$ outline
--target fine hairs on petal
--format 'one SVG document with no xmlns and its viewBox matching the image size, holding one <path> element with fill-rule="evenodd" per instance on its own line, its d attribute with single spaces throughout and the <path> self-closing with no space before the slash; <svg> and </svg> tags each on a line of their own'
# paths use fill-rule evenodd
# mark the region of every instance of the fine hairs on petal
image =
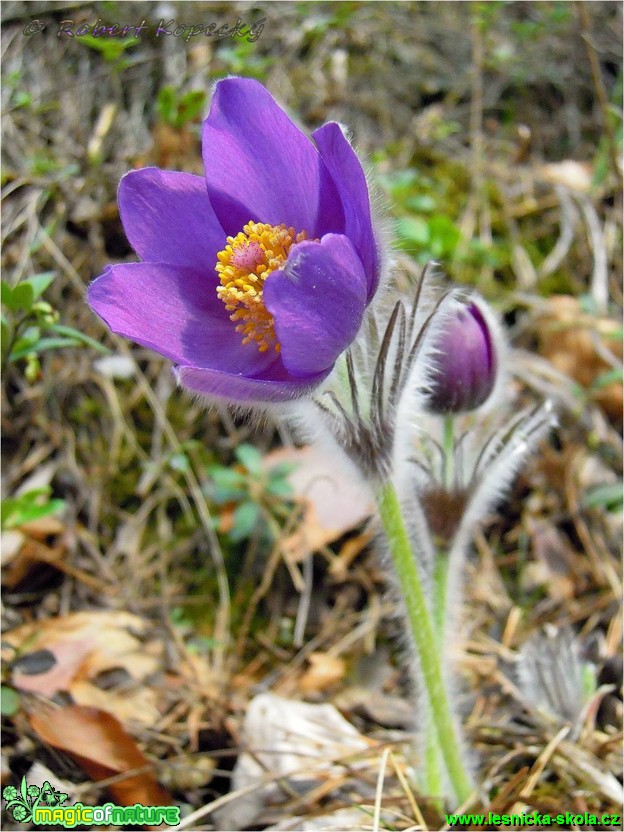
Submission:
<svg viewBox="0 0 624 832">
<path fill-rule="evenodd" d="M 477 469 L 469 486 L 470 492 L 467 508 L 457 536 L 463 535 L 470 536 L 475 526 L 503 497 L 528 456 L 557 423 L 552 403 L 548 401 L 536 408 L 528 408 L 509 424 L 505 425 L 488 441 L 498 449 L 489 455 L 487 468 L 481 459 L 477 463 Z"/>
<path fill-rule="evenodd" d="M 368 162 L 366 156 L 353 141 L 353 131 L 346 125 L 340 122 L 336 122 L 345 138 L 349 143 L 359 159 L 365 176 L 368 189 L 372 224 L 374 236 L 377 242 L 377 251 L 379 259 L 379 285 L 373 304 L 383 303 L 383 296 L 389 291 L 395 300 L 397 295 L 389 284 L 396 264 L 392 252 L 393 241 L 396 237 L 395 232 L 396 220 L 392 217 L 391 204 L 388 197 L 377 183 L 373 164 Z"/>
<path fill-rule="evenodd" d="M 393 465 L 396 481 L 400 484 L 413 474 L 408 462 L 413 453 L 412 443 L 414 432 L 418 430 L 426 407 L 427 398 L 436 369 L 435 358 L 437 351 L 435 345 L 439 334 L 443 332 L 448 322 L 462 305 L 464 295 L 462 290 L 452 290 L 443 295 L 439 295 L 424 320 L 419 322 L 417 315 L 414 319 L 413 329 L 418 332 L 418 360 L 413 362 L 407 369 L 408 376 L 404 381 L 402 395 L 398 404 L 396 416 L 396 440 L 394 448 Z M 429 279 L 429 286 L 424 287 L 431 292 L 435 279 L 433 275 Z"/>
<path fill-rule="evenodd" d="M 447 630 L 453 631 L 457 623 L 453 614 L 459 607 L 462 594 L 462 580 L 464 563 L 476 527 L 493 507 L 502 499 L 528 456 L 556 424 L 552 403 L 548 401 L 536 408 L 524 410 L 518 417 L 498 430 L 488 441 L 497 448 L 497 454 L 492 453 L 487 468 L 478 460 L 476 466 L 480 472 L 475 472 L 470 481 L 467 505 L 448 554 L 448 608 L 450 612 L 447 621 Z"/>
<path fill-rule="evenodd" d="M 587 670 L 595 688 L 595 669 L 582 659 L 580 644 L 569 628 L 560 629 L 548 624 L 543 631 L 535 633 L 522 645 L 517 659 L 516 674 L 520 688 L 528 703 L 541 717 L 561 723 L 573 723 L 572 735 L 577 737 L 582 725 L 582 718 L 588 692 L 583 678 Z"/>
</svg>

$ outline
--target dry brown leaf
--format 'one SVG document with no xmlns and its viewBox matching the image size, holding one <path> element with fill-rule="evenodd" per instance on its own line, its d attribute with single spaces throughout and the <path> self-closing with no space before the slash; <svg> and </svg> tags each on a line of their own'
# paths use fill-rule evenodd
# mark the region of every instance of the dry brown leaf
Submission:
<svg viewBox="0 0 624 832">
<path fill-rule="evenodd" d="M 219 507 L 217 517 L 218 527 L 217 527 L 220 534 L 228 534 L 234 528 L 235 522 L 234 520 L 236 505 L 235 503 L 228 503 Z"/>
<path fill-rule="evenodd" d="M 117 774 L 140 771 L 107 786 L 108 790 L 119 805 L 129 806 L 139 803 L 146 806 L 166 806 L 172 804 L 172 798 L 158 782 L 149 767 L 149 762 L 137 746 L 135 741 L 124 729 L 118 720 L 109 713 L 93 708 L 72 705 L 64 708 L 47 708 L 42 712 L 32 713 L 29 718 L 31 726 L 43 741 L 72 755 L 95 782 L 108 779 Z"/>
<path fill-rule="evenodd" d="M 336 558 L 332 561 L 329 572 L 337 580 L 347 580 L 350 567 L 353 562 L 373 539 L 373 531 L 367 530 L 358 535 L 351 537 L 342 544 Z"/>
<path fill-rule="evenodd" d="M 559 370 L 588 389 L 602 375 L 613 369 L 606 357 L 610 352 L 616 361 L 622 361 L 622 342 L 618 334 L 621 324 L 610 318 L 597 318 L 584 312 L 577 299 L 570 296 L 555 296 L 546 301 L 546 310 L 537 320 L 537 331 L 540 352 Z M 615 381 L 592 392 L 592 398 L 602 406 L 607 414 L 615 419 L 622 419 L 623 397 L 622 383 Z"/>
<path fill-rule="evenodd" d="M 42 673 L 25 673 L 17 666 L 12 675 L 12 683 L 19 689 L 41 694 L 50 698 L 59 691 L 68 691 L 78 704 L 98 707 L 113 713 L 123 722 L 134 721 L 151 725 L 159 718 L 154 687 L 143 684 L 146 678 L 161 669 L 162 646 L 154 641 L 147 644 L 142 640 L 148 636 L 148 623 L 137 616 L 116 610 L 78 613 L 28 624 L 4 635 L 3 641 L 7 649 L 5 660 L 11 660 L 16 653 L 23 659 L 31 653 L 43 650 L 49 651 L 55 659 L 54 666 Z M 105 689 L 98 685 L 98 676 L 117 671 L 123 678 L 123 684 Z"/>
<path fill-rule="evenodd" d="M 353 479 L 331 456 L 314 446 L 308 446 L 303 448 L 283 448 L 267 455 L 264 462 L 266 470 L 283 463 L 291 463 L 297 466 L 287 478 L 296 497 L 302 500 L 305 506 L 304 516 L 295 533 L 284 542 L 285 549 L 294 559 L 298 559 L 331 543 L 349 531 L 362 524 L 374 512 L 373 499 L 366 482 Z"/>
<path fill-rule="evenodd" d="M 314 652 L 309 655 L 308 660 L 310 665 L 300 679 L 298 687 L 300 691 L 306 694 L 323 691 L 340 681 L 344 678 L 346 671 L 346 664 L 344 660 L 326 653 Z"/>
<path fill-rule="evenodd" d="M 13 555 L 8 565 L 4 561 L 3 584 L 10 589 L 15 589 L 23 581 L 30 580 L 31 574 L 42 568 L 42 564 L 47 564 L 62 572 L 67 573 L 94 589 L 101 589 L 102 585 L 100 581 L 93 576 L 65 562 L 65 557 L 67 550 L 64 544 L 57 546 L 48 546 L 31 537 L 23 537 L 22 543 L 17 553 Z"/>
<path fill-rule="evenodd" d="M 201 159 L 201 152 L 197 138 L 188 127 L 178 129 L 164 123 L 157 123 L 154 127 L 152 132 L 154 143 L 151 155 L 151 161 L 156 163 L 160 167 L 186 170 L 192 172 L 201 174 L 203 170 Z"/>
<path fill-rule="evenodd" d="M 63 562 L 66 552 L 66 543 L 61 539 L 52 546 L 45 545 L 44 541 L 51 537 L 56 537 L 65 531 L 67 525 L 56 516 L 47 516 L 27 522 L 15 529 L 4 531 L 2 535 L 2 550 L 3 584 L 10 589 L 14 588 L 42 563 L 50 563 L 63 571 Z M 46 486 L 52 474 L 45 466 L 36 473 L 39 478 L 42 474 L 42 480 Z M 24 491 L 22 486 L 17 493 Z"/>
<path fill-rule="evenodd" d="M 65 523 L 58 518 L 53 516 L 48 516 L 36 519 L 23 524 L 19 527 L 23 532 L 29 536 L 38 540 L 45 540 L 47 537 L 60 534 L 65 531 L 66 527 Z"/>
<path fill-rule="evenodd" d="M 51 566 L 59 571 L 67 574 L 97 591 L 108 591 L 102 580 L 68 562 L 66 557 L 67 553 L 67 542 L 61 535 L 66 529 L 65 523 L 52 515 L 24 523 L 16 529 L 3 532 L 2 540 L 3 546 L 3 584 L 10 589 L 19 589 L 20 583 L 31 579 L 31 573 L 42 569 L 42 563 Z M 8 544 L 8 552 L 5 556 L 4 546 L 6 540 Z M 48 538 L 56 538 L 51 543 Z"/>
</svg>

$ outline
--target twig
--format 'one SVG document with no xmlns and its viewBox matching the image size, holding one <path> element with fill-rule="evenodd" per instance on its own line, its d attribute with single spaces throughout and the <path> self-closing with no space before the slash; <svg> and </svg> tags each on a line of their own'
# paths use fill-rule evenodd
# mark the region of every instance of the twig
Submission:
<svg viewBox="0 0 624 832">
<path fill-rule="evenodd" d="M 391 754 L 390 758 L 396 775 L 410 804 L 413 816 L 420 828 L 424 830 L 428 827 L 417 803 L 412 790 L 405 775 L 393 754 Z"/>
<path fill-rule="evenodd" d="M 537 759 L 530 773 L 522 790 L 518 796 L 519 800 L 525 800 L 529 798 L 533 792 L 547 764 L 551 759 L 557 748 L 570 731 L 570 725 L 564 725 L 558 733 L 551 739 Z"/>
<path fill-rule="evenodd" d="M 598 214 L 588 198 L 579 196 L 577 198 L 584 216 L 593 253 L 594 264 L 591 281 L 591 294 L 599 311 L 603 314 L 607 313 L 609 296 L 608 273 L 608 258 L 603 231 Z"/>
<path fill-rule="evenodd" d="M 383 788 L 387 763 L 390 752 L 390 748 L 385 748 L 382 755 L 376 788 L 373 824 L 373 832 L 379 832 L 380 824 L 381 807 L 383 794 Z"/>
<path fill-rule="evenodd" d="M 313 582 L 313 558 L 312 553 L 308 553 L 305 557 L 303 563 L 303 578 L 304 584 L 297 613 L 293 637 L 293 645 L 298 648 L 302 647 L 304 642 L 304 634 L 309 612 L 312 594 Z"/>
</svg>

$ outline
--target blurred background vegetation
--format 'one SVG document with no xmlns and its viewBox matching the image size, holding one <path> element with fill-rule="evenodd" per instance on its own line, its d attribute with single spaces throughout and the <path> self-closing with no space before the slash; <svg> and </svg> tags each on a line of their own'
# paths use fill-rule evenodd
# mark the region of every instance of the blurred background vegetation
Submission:
<svg viewBox="0 0 624 832">
<path fill-rule="evenodd" d="M 501 681 L 501 664 L 537 627 L 572 625 L 609 691 L 596 700 L 592 723 L 568 768 L 555 754 L 533 805 L 582 805 L 570 797 L 576 787 L 588 807 L 612 805 L 587 774 L 583 755 L 593 753 L 605 770 L 617 768 L 614 735 L 621 717 L 619 540 L 621 531 L 622 19 L 620 2 L 301 2 L 297 3 L 7 2 L 2 3 L 2 305 L 3 546 L 5 550 L 3 626 L 12 649 L 5 655 L 3 784 L 27 772 L 37 759 L 73 783 L 85 781 L 85 772 L 51 750 L 30 719 L 42 696 L 58 701 L 58 689 L 17 684 L 14 664 L 32 653 L 33 635 L 78 613 L 116 611 L 136 617 L 159 658 L 147 675 L 90 683 L 100 691 L 140 687 L 150 703 L 122 713 L 115 698 L 78 698 L 68 676 L 63 695 L 117 714 L 179 803 L 195 809 L 227 791 L 241 713 L 259 684 L 292 696 L 337 703 L 367 736 L 388 727 L 363 688 L 372 656 L 384 682 L 376 692 L 397 715 L 407 688 L 400 668 L 399 629 L 359 506 L 346 506 L 344 526 L 319 531 L 294 472 L 310 464 L 298 455 L 286 430 L 267 419 L 259 426 L 224 409 L 210 410 L 175 389 L 168 363 L 109 334 L 84 303 L 85 286 L 110 263 L 136 259 L 123 234 L 116 203 L 118 179 L 131 168 L 153 165 L 201 174 L 200 135 L 214 80 L 231 74 L 256 77 L 310 130 L 331 119 L 346 123 L 374 184 L 381 214 L 390 217 L 399 285 L 405 285 L 433 258 L 451 281 L 476 286 L 502 314 L 518 349 L 516 391 L 528 401 L 548 393 L 559 403 L 561 429 L 517 483 L 510 504 L 479 541 L 468 590 L 472 630 L 462 661 L 469 688 L 481 690 L 468 722 L 493 788 L 490 798 L 508 782 L 513 803 L 528 741 L 519 703 Z M 159 20 L 181 26 L 245 23 L 253 37 L 158 34 Z M 138 37 L 75 36 L 81 25 L 146 26 Z M 305 523 L 317 536 L 315 556 L 298 550 L 292 539 Z M 392 800 L 414 818 L 404 792 Z M 45 649 L 59 654 L 57 635 Z"/>
</svg>

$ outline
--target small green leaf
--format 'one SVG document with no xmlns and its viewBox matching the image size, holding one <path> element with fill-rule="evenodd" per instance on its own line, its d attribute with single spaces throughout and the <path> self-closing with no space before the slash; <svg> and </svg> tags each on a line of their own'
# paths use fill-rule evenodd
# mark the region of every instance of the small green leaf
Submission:
<svg viewBox="0 0 624 832">
<path fill-rule="evenodd" d="M 16 361 L 27 356 L 32 353 L 39 354 L 46 351 L 68 347 L 80 346 L 80 342 L 74 338 L 69 338 L 59 337 L 57 338 L 42 338 L 31 344 L 22 344 L 23 339 L 19 339 L 10 357 L 11 362 Z"/>
<path fill-rule="evenodd" d="M 11 338 L 11 328 L 7 319 L 3 314 L 1 317 L 1 335 L 2 355 L 4 356 L 9 347 L 10 342 Z"/>
<path fill-rule="evenodd" d="M 32 98 L 30 94 L 25 91 L 17 91 L 13 97 L 12 102 L 15 107 L 29 107 L 32 103 Z"/>
<path fill-rule="evenodd" d="M 94 339 L 71 327 L 60 324 L 54 324 L 49 327 L 49 330 L 57 334 L 69 337 L 90 347 L 103 354 L 108 355 L 112 354 L 110 349 L 106 347 Z"/>
<path fill-rule="evenodd" d="M 583 701 L 587 702 L 597 689 L 597 684 L 596 671 L 593 665 L 584 662 L 581 667 L 581 682 L 583 693 Z"/>
<path fill-rule="evenodd" d="M 434 258 L 452 254 L 457 245 L 460 236 L 460 232 L 456 225 L 446 215 L 436 215 L 428 221 L 431 243 L 431 253 Z"/>
<path fill-rule="evenodd" d="M 3 716 L 12 717 L 20 710 L 21 704 L 21 700 L 19 694 L 12 688 L 3 684 L 0 688 L 0 712 Z"/>
<path fill-rule="evenodd" d="M 245 476 L 242 472 L 216 465 L 208 467 L 208 473 L 212 480 L 212 497 L 217 504 L 221 504 L 232 500 L 236 500 L 247 493 L 247 481 Z"/>
<path fill-rule="evenodd" d="M 16 513 L 9 517 L 3 524 L 5 528 L 12 528 L 37 519 L 59 513 L 65 508 L 65 501 L 60 499 L 54 499 L 41 506 L 31 506 Z"/>
<path fill-rule="evenodd" d="M 252 474 L 256 476 L 261 475 L 263 468 L 263 456 L 253 445 L 247 444 L 240 444 L 235 450 L 235 454 L 240 463 Z"/>
<path fill-rule="evenodd" d="M 173 86 L 167 85 L 160 90 L 157 97 L 156 107 L 158 114 L 162 121 L 173 126 L 175 123 L 177 116 L 176 94 Z"/>
<path fill-rule="evenodd" d="M 183 472 L 188 471 L 190 467 L 190 463 L 188 458 L 186 454 L 182 453 L 174 453 L 169 459 L 168 463 L 170 468 L 175 471 Z"/>
<path fill-rule="evenodd" d="M 408 198 L 405 203 L 405 206 L 411 211 L 418 213 L 429 213 L 435 209 L 436 205 L 435 200 L 429 194 L 420 194 Z"/>
<path fill-rule="evenodd" d="M 47 500 L 52 488 L 48 487 L 39 489 L 35 489 L 17 497 L 7 498 L 1 501 L 1 520 L 3 529 L 14 528 L 28 522 L 62 511 L 65 507 L 65 501 L 60 499 Z"/>
<path fill-rule="evenodd" d="M 199 90 L 187 92 L 181 99 L 178 106 L 178 111 L 176 121 L 176 126 L 181 127 L 190 122 L 201 113 L 206 104 L 206 92 Z"/>
<path fill-rule="evenodd" d="M 241 503 L 236 509 L 233 518 L 233 527 L 229 534 L 230 539 L 237 542 L 249 537 L 255 528 L 260 515 L 260 510 L 257 504 L 249 501 Z"/>
<path fill-rule="evenodd" d="M 428 244 L 430 239 L 430 234 L 429 227 L 426 221 L 421 218 L 413 217 L 400 217 L 397 223 L 397 233 L 400 238 L 409 242 L 423 246 Z"/>
<path fill-rule="evenodd" d="M 217 486 L 225 488 L 239 488 L 245 486 L 246 482 L 245 475 L 241 472 L 231 468 L 216 465 L 208 467 L 208 472 Z"/>
<path fill-rule="evenodd" d="M 598 485 L 587 491 L 582 502 L 585 507 L 590 508 L 601 508 L 614 513 L 623 511 L 623 485 L 622 480 L 614 483 Z"/>
<path fill-rule="evenodd" d="M 9 283 L 5 279 L 1 279 L 1 299 L 3 304 L 13 311 L 13 290 Z"/>
<path fill-rule="evenodd" d="M 601 333 L 601 336 L 605 339 L 614 341 L 619 344 L 624 337 L 624 328 L 620 327 L 617 327 L 607 332 Z"/>
<path fill-rule="evenodd" d="M 271 478 L 266 486 L 266 490 L 270 495 L 282 498 L 292 498 L 294 494 L 293 486 L 285 478 Z"/>
<path fill-rule="evenodd" d="M 280 462 L 269 469 L 269 478 L 286 478 L 298 468 L 298 464 L 293 462 Z"/>
<path fill-rule="evenodd" d="M 13 311 L 18 311 L 29 312 L 34 301 L 34 294 L 32 286 L 28 283 L 24 281 L 13 287 L 10 302 L 6 304 Z"/>
<path fill-rule="evenodd" d="M 36 344 L 40 337 L 40 329 L 36 326 L 30 326 L 22 332 L 20 336 L 15 342 L 11 351 L 11 361 L 16 360 L 21 356 L 17 356 L 16 353 L 26 354 L 32 351 L 34 344 Z"/>
<path fill-rule="evenodd" d="M 125 50 L 139 43 L 136 37 L 131 37 L 112 39 L 104 39 L 88 34 L 80 37 L 80 42 L 92 49 L 101 53 L 105 61 L 113 63 L 119 60 L 123 54 Z"/>
<path fill-rule="evenodd" d="M 217 647 L 219 643 L 216 639 L 206 636 L 196 636 L 187 642 L 187 648 L 189 652 L 196 655 L 199 654 L 206 654 Z"/>
<path fill-rule="evenodd" d="M 55 272 L 52 271 L 48 272 L 44 272 L 33 276 L 24 281 L 32 287 L 33 293 L 33 299 L 35 300 L 43 294 L 53 281 L 55 276 Z"/>
<path fill-rule="evenodd" d="M 621 368 L 613 368 L 597 376 L 593 381 L 591 385 L 591 390 L 599 390 L 611 384 L 621 383 L 623 378 L 623 372 Z"/>
</svg>

